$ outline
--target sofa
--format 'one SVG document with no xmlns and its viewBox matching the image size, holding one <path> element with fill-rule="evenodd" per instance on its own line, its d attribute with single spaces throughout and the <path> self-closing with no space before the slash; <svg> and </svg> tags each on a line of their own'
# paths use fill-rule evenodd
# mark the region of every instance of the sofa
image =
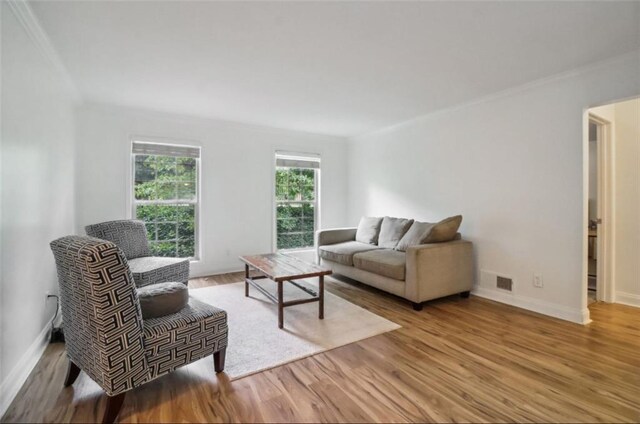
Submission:
<svg viewBox="0 0 640 424">
<path fill-rule="evenodd" d="M 316 249 L 319 263 L 331 268 L 334 272 L 405 299 L 412 302 L 414 309 L 421 310 L 425 301 L 456 294 L 467 298 L 473 285 L 474 274 L 473 259 L 473 244 L 465 239 L 457 232 L 463 217 L 458 215 L 436 223 L 420 222 L 409 219 L 389 217 L 363 217 L 357 227 L 320 230 L 316 232 Z"/>
</svg>

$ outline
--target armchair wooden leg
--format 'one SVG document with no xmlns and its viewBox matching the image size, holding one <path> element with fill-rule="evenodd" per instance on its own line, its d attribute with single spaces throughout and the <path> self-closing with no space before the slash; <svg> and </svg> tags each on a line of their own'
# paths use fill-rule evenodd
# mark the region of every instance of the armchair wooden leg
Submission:
<svg viewBox="0 0 640 424">
<path fill-rule="evenodd" d="M 122 406 L 126 393 L 121 393 L 115 396 L 108 396 L 106 408 L 103 417 L 102 424 L 113 424 L 118 415 Z"/>
<path fill-rule="evenodd" d="M 216 373 L 220 373 L 224 370 L 225 360 L 226 351 L 226 347 L 219 351 L 215 352 L 213 356 L 214 360 L 214 368 Z"/>
<path fill-rule="evenodd" d="M 68 387 L 74 383 L 78 376 L 80 372 L 80 368 L 74 363 L 70 360 L 69 360 L 67 372 L 66 377 L 64 383 L 64 387 Z"/>
<path fill-rule="evenodd" d="M 423 309 L 423 305 L 424 304 L 420 303 L 413 302 L 413 309 L 416 311 L 420 311 Z"/>
<path fill-rule="evenodd" d="M 462 298 L 469 298 L 470 294 L 470 291 L 464 291 L 466 292 L 461 292 L 460 295 Z"/>
</svg>

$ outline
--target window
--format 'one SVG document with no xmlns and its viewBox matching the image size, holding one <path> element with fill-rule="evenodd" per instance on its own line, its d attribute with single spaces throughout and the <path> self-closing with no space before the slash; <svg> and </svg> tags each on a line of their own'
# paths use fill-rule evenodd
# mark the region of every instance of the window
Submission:
<svg viewBox="0 0 640 424">
<path fill-rule="evenodd" d="M 200 148 L 134 141 L 132 148 L 133 174 L 133 216 L 145 222 L 151 251 L 154 256 L 198 258 L 199 172 Z"/>
<path fill-rule="evenodd" d="M 314 233 L 318 226 L 319 206 L 319 186 L 320 158 L 279 153 L 276 153 L 275 186 L 275 211 L 276 245 L 277 249 L 300 249 L 312 247 L 314 243 Z"/>
</svg>

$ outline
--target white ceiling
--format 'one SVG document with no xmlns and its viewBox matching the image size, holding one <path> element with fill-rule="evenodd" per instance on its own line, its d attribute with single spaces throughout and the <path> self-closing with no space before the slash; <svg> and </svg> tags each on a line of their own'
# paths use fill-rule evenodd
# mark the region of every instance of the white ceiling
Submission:
<svg viewBox="0 0 640 424">
<path fill-rule="evenodd" d="M 65 1 L 61 2 L 29 2 L 86 100 L 350 137 L 538 79 L 640 48 L 640 2 L 215 2 L 102 2 Z"/>
</svg>

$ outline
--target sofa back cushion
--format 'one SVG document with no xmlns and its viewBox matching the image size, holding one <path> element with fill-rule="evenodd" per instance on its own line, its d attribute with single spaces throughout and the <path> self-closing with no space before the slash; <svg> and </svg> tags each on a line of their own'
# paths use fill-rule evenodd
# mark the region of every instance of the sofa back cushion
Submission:
<svg viewBox="0 0 640 424">
<path fill-rule="evenodd" d="M 431 231 L 423 243 L 434 243 L 451 241 L 455 238 L 462 221 L 462 215 L 457 215 L 445 219 L 435 224 Z"/>
<path fill-rule="evenodd" d="M 460 235 L 457 231 L 461 223 L 462 219 L 461 215 L 451 217 L 447 218 L 437 223 L 431 223 L 415 221 L 397 244 L 394 250 L 406 251 L 408 247 L 422 244 L 444 242 L 459 239 Z"/>
<path fill-rule="evenodd" d="M 395 218 L 385 216 L 382 221 L 378 241 L 378 247 L 387 248 L 394 249 L 398 243 L 409 229 L 413 223 L 413 219 Z"/>
<path fill-rule="evenodd" d="M 404 235 L 400 240 L 395 247 L 395 250 L 402 251 L 406 251 L 408 247 L 423 244 L 429 235 L 433 228 L 435 224 L 431 223 L 421 222 L 415 221 Z"/>
<path fill-rule="evenodd" d="M 369 244 L 377 245 L 381 224 L 384 218 L 374 217 L 362 217 L 359 223 L 356 234 L 356 241 Z"/>
</svg>

